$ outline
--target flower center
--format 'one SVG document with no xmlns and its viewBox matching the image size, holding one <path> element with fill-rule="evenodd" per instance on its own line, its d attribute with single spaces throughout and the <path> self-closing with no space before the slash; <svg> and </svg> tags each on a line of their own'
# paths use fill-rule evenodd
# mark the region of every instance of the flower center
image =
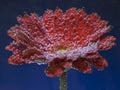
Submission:
<svg viewBox="0 0 120 90">
<path fill-rule="evenodd" d="M 65 52 L 69 49 L 64 45 L 59 45 L 57 46 L 56 47 L 56 51 L 60 53 L 61 54 L 67 53 Z"/>
<path fill-rule="evenodd" d="M 64 49 L 59 49 L 58 52 L 61 52 L 59 53 L 63 54 L 67 51 Z"/>
</svg>

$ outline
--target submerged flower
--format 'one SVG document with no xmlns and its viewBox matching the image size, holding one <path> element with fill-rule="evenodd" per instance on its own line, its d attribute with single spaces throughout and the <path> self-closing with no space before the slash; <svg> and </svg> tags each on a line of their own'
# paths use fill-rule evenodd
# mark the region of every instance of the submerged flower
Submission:
<svg viewBox="0 0 120 90">
<path fill-rule="evenodd" d="M 8 35 L 15 40 L 11 44 L 6 47 L 6 49 L 12 51 L 14 54 L 10 57 L 8 62 L 11 64 L 24 64 L 29 63 L 48 64 L 48 66 L 45 71 L 48 76 L 52 77 L 57 76 L 61 76 L 63 72 L 71 68 L 73 68 L 80 71 L 84 73 L 91 73 L 92 71 L 91 66 L 93 66 L 100 70 L 104 69 L 104 67 L 109 66 L 107 62 L 103 57 L 99 55 L 99 51 L 106 50 L 110 49 L 114 44 L 115 46 L 114 40 L 115 42 L 115 37 L 111 36 L 105 36 L 104 34 L 108 33 L 110 31 L 111 27 L 112 26 L 108 25 L 107 26 L 108 22 L 104 20 L 101 20 L 100 16 L 96 13 L 94 13 L 87 15 L 84 9 L 76 10 L 76 8 L 71 8 L 64 12 L 60 9 L 56 9 L 55 11 L 49 10 L 48 10 L 44 13 L 43 17 L 39 16 L 38 15 L 34 13 L 30 14 L 31 15 L 26 14 L 22 17 L 17 17 L 17 21 L 19 22 L 19 25 L 14 26 L 9 29 L 11 30 L 8 30 Z"/>
</svg>

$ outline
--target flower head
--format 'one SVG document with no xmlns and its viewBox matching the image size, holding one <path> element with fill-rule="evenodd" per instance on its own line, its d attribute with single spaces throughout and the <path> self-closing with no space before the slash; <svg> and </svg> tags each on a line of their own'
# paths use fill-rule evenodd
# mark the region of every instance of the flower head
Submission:
<svg viewBox="0 0 120 90">
<path fill-rule="evenodd" d="M 44 63 L 49 65 L 48 66 L 45 71 L 48 76 L 52 77 L 57 76 L 61 76 L 63 72 L 71 68 L 75 68 L 75 69 L 85 73 L 91 73 L 92 71 L 91 66 L 95 66 L 97 69 L 101 70 L 108 65 L 107 61 L 101 56 L 99 55 L 99 51 L 106 50 L 110 49 L 114 44 L 115 46 L 114 40 L 115 42 L 115 37 L 111 36 L 102 36 L 105 34 L 109 32 L 111 28 L 107 21 L 101 19 L 99 15 L 97 13 L 87 14 L 86 13 L 84 9 L 77 10 L 76 8 L 71 8 L 64 12 L 60 9 L 59 9 L 54 10 L 56 11 L 48 10 L 44 13 L 43 17 L 41 17 L 34 13 L 30 14 L 31 15 L 26 14 L 22 17 L 17 17 L 17 20 L 19 24 L 10 28 L 10 30 L 8 30 L 8 34 L 11 38 L 15 39 L 14 40 L 11 44 L 6 47 L 6 49 L 12 51 L 13 55 L 10 57 L 8 62 L 11 64 L 17 64 L 36 63 L 40 64 Z"/>
</svg>

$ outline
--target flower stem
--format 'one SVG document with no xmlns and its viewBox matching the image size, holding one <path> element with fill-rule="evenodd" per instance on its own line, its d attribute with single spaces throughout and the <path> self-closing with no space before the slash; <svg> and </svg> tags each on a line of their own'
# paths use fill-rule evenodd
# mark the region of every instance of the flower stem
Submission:
<svg viewBox="0 0 120 90">
<path fill-rule="evenodd" d="M 60 78 L 60 90 L 67 90 L 67 72 L 64 72 Z"/>
</svg>

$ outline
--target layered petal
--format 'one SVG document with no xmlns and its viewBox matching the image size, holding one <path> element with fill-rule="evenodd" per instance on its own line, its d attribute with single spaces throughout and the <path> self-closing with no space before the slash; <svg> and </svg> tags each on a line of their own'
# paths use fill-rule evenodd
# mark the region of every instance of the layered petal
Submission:
<svg viewBox="0 0 120 90">
<path fill-rule="evenodd" d="M 48 64 L 48 66 L 45 72 L 48 76 L 52 77 L 57 76 L 61 76 L 63 72 L 71 68 L 74 68 L 80 71 L 85 73 L 89 73 L 93 71 L 92 70 L 91 66 L 93 66 L 100 70 L 101 70 L 105 67 L 109 65 L 108 64 L 106 60 L 100 56 L 99 52 L 103 50 L 107 50 L 111 48 L 116 44 L 114 42 L 116 38 L 113 36 L 106 36 L 105 34 L 109 32 L 112 26 L 108 25 L 108 21 L 102 20 L 100 16 L 96 13 L 87 14 L 85 10 L 86 9 L 77 9 L 73 7 L 69 9 L 64 12 L 60 9 L 58 7 L 55 11 L 51 10 L 47 10 L 43 15 L 44 16 L 40 16 L 34 13 L 29 14 L 25 13 L 23 17 L 21 16 L 17 17 L 17 20 L 19 24 L 11 27 L 8 31 L 8 35 L 15 40 L 7 46 L 6 49 L 13 52 L 13 55 L 9 58 L 8 62 L 11 64 L 22 64 L 33 63 L 44 64 L 42 63 Z"/>
</svg>

